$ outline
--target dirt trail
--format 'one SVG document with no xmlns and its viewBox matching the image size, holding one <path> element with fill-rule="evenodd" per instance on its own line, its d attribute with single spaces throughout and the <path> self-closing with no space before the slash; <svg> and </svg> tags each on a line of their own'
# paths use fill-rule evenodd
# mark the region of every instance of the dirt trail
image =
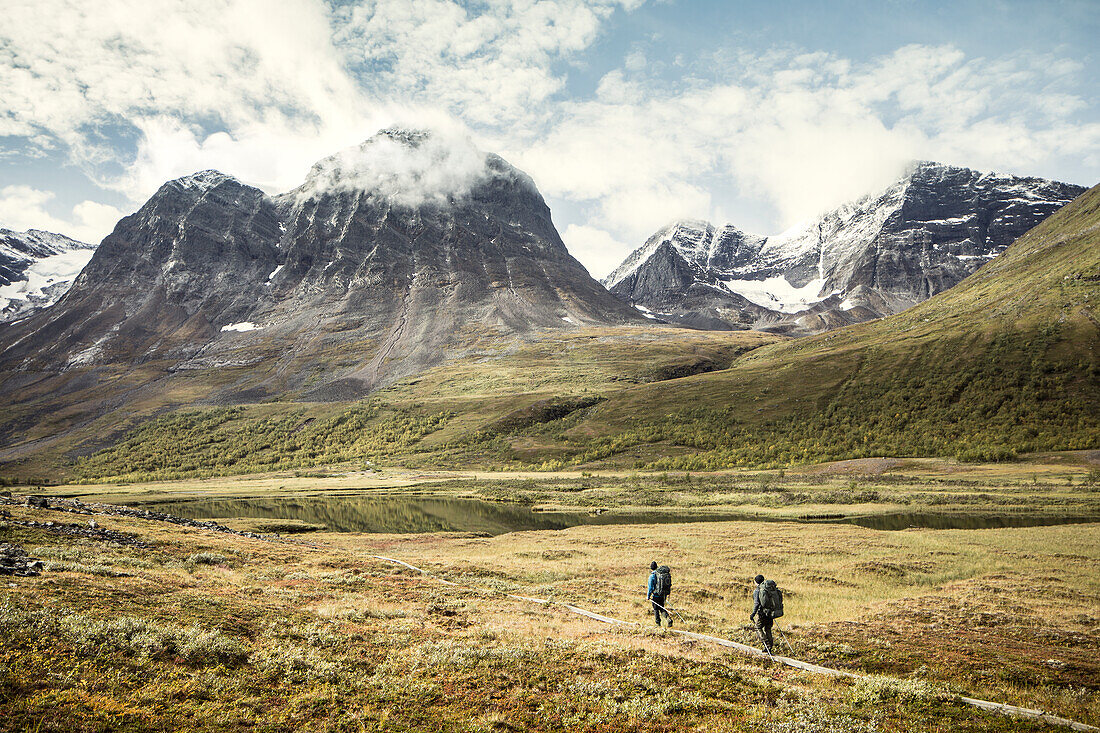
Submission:
<svg viewBox="0 0 1100 733">
<path fill-rule="evenodd" d="M 769 660 L 811 673 L 865 680 L 865 675 L 821 666 L 779 655 L 772 655 L 754 647 L 727 639 L 680 629 L 666 628 L 667 632 L 733 649 L 748 656 Z M 998 712 L 1009 716 L 1033 719 L 1087 733 L 1100 732 L 1100 728 L 1050 714 L 1043 711 L 962 696 L 956 698 L 961 703 L 989 711 Z M 608 624 L 640 628 L 640 623 L 619 619 L 590 611 L 570 604 L 507 593 L 503 593 L 504 597 L 549 606 L 554 606 Z M 375 559 L 402 566 L 442 584 L 492 594 L 502 593 L 491 589 L 465 585 L 437 577 L 422 569 L 400 560 L 378 555 L 371 555 Z"/>
</svg>

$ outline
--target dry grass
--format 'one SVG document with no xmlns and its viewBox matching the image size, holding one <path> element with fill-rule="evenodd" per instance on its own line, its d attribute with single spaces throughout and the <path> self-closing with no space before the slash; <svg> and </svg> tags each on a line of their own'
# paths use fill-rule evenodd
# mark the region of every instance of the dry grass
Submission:
<svg viewBox="0 0 1100 733">
<path fill-rule="evenodd" d="M 1095 527 L 1073 526 L 1014 530 L 880 533 L 853 527 L 737 523 L 579 528 L 487 538 L 440 535 L 309 535 L 309 542 L 264 542 L 153 522 L 102 518 L 104 527 L 136 533 L 154 549 L 121 548 L 8 524 L 0 527 L 0 540 L 17 542 L 52 562 L 107 567 L 109 576 L 63 567 L 0 589 L 0 625 L 8 642 L 0 648 L 0 730 L 480 730 L 670 730 L 761 731 L 1026 730 L 1029 726 L 960 708 L 944 690 L 963 689 L 1098 722 L 1096 642 L 1099 550 Z M 668 561 L 675 571 L 674 603 L 694 628 L 736 636 L 748 611 L 748 578 L 758 570 L 779 579 L 788 594 L 785 626 L 805 657 L 891 676 L 855 685 L 762 664 L 659 630 L 613 628 L 549 607 L 503 598 L 500 589 L 571 601 L 600 612 L 647 622 L 643 585 L 650 558 Z M 957 631 L 958 602 L 965 601 L 967 629 L 984 623 L 986 645 L 962 637 L 972 666 L 953 665 L 930 640 Z M 368 557 L 374 553 L 398 557 L 486 590 L 454 589 Z M 1058 599 L 1034 592 L 1037 583 L 1056 574 L 1074 577 Z M 14 518 L 65 519 L 57 513 L 13 507 Z M 982 677 L 982 669 L 1009 670 L 1017 677 Z M 1044 664 L 1057 644 L 1062 670 Z M 892 653 L 879 657 L 885 639 Z"/>
</svg>

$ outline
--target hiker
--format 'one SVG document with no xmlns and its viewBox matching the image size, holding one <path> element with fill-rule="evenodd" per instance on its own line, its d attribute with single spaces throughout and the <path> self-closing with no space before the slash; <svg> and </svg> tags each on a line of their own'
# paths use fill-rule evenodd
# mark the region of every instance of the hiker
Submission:
<svg viewBox="0 0 1100 733">
<path fill-rule="evenodd" d="M 672 618 L 665 607 L 672 585 L 670 568 L 666 566 L 659 566 L 655 560 L 651 565 L 651 573 L 649 577 L 647 591 L 647 598 L 652 604 L 657 627 L 662 625 L 662 614 L 668 621 L 668 626 L 672 627 L 673 623 Z"/>
<path fill-rule="evenodd" d="M 764 575 L 758 575 L 754 578 L 756 585 L 753 594 L 753 608 L 749 619 L 754 622 L 769 655 L 772 654 L 773 644 L 772 630 L 774 619 L 783 615 L 782 594 L 774 580 L 765 580 Z"/>
</svg>

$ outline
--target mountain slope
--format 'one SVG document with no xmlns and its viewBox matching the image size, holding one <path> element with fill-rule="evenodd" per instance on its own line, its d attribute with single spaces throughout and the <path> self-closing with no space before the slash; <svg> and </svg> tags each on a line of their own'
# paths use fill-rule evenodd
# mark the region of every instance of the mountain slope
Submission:
<svg viewBox="0 0 1100 733">
<path fill-rule="evenodd" d="M 744 233 L 730 225 L 718 229 L 706 222 L 678 222 L 655 234 L 604 281 L 618 297 L 672 320 L 699 327 L 765 328 L 795 334 L 814 333 L 895 313 L 951 287 L 1003 251 L 1011 242 L 1085 190 L 1081 187 L 1038 179 L 1001 176 L 931 163 L 920 163 L 882 193 L 841 207 L 808 224 L 769 238 Z"/>
<path fill-rule="evenodd" d="M 0 330 L 0 445 L 20 446 L 0 454 L 0 460 L 16 458 L 62 440 L 71 430 L 81 430 L 88 442 L 103 444 L 149 413 L 180 405 L 243 404 L 273 400 L 336 401 L 359 398 L 401 378 L 466 354 L 491 353 L 507 346 L 500 339 L 523 338 L 540 331 L 649 322 L 605 290 L 567 251 L 551 221 L 549 210 L 531 179 L 498 157 L 479 152 L 466 142 L 414 131 L 384 130 L 359 146 L 318 162 L 300 188 L 274 197 L 216 171 L 205 171 L 164 184 L 138 212 L 121 220 L 59 303 Z"/>
<path fill-rule="evenodd" d="M 32 229 L 22 233 L 0 228 L 0 323 L 20 318 L 36 310 L 49 306 L 61 296 L 91 257 L 96 245 L 77 241 L 63 235 Z"/>
<path fill-rule="evenodd" d="M 308 465 L 310 455 L 320 462 L 374 459 L 455 466 L 535 464 L 549 469 L 570 465 L 706 470 L 741 465 L 766 466 L 872 456 L 949 456 L 967 459 L 1006 459 L 1026 451 L 1100 448 L 1100 324 L 1095 313 L 1100 295 L 1100 187 L 1096 187 L 1031 231 L 987 266 L 956 287 L 895 316 L 801 339 L 783 339 L 756 332 L 722 333 L 674 329 L 583 329 L 559 337 L 547 332 L 518 348 L 478 353 L 422 373 L 377 394 L 369 409 L 390 417 L 363 431 L 363 407 L 334 406 L 325 414 L 265 405 L 242 412 L 210 411 L 157 419 L 76 468 L 87 478 L 118 476 L 142 479 Z M 363 444 L 366 435 L 397 436 L 384 446 Z M 191 444 L 178 451 L 181 428 Z"/>
<path fill-rule="evenodd" d="M 958 285 L 902 313 L 881 320 L 758 349 L 737 361 L 730 369 L 658 385 L 639 386 L 600 406 L 575 434 L 615 435 L 615 449 L 608 440 L 587 442 L 589 457 L 609 455 L 631 444 L 673 443 L 698 451 L 694 456 L 662 461 L 658 465 L 694 468 L 885 455 L 956 455 L 967 458 L 1004 458 L 1024 451 L 1100 448 L 1100 189 L 1098 185 L 1021 237 L 998 257 Z"/>
</svg>

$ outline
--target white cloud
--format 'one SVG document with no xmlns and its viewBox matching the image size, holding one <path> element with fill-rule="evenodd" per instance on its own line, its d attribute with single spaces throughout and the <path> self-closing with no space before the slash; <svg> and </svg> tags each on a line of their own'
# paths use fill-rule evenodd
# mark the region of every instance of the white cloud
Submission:
<svg viewBox="0 0 1100 733">
<path fill-rule="evenodd" d="M 401 206 L 416 206 L 425 202 L 442 203 L 452 198 L 464 196 L 488 174 L 485 153 L 477 149 L 471 140 L 459 131 L 442 129 L 425 132 L 394 129 L 377 134 L 362 144 L 344 150 L 317 163 L 312 169 L 301 195 L 310 196 L 334 190 L 362 190 L 384 197 Z"/>
<path fill-rule="evenodd" d="M 562 233 L 562 238 L 568 248 L 594 276 L 600 277 L 618 266 L 636 247 L 636 243 L 619 241 L 608 232 L 598 228 L 584 225 L 570 224 Z"/>
<path fill-rule="evenodd" d="M 137 197 L 151 193 L 145 179 L 166 172 L 154 164 L 177 155 L 185 159 L 227 159 L 258 168 L 234 172 L 249 178 L 265 178 L 270 160 L 287 152 L 272 145 L 262 157 L 253 151 L 262 143 L 285 142 L 296 148 L 308 140 L 346 138 L 375 108 L 345 70 L 341 53 L 334 47 L 327 9 L 319 0 L 285 0 L 275 5 L 259 0 L 117 0 L 93 4 L 75 0 L 15 0 L 4 5 L 5 22 L 0 27 L 0 80 L 6 112 L 0 119 L 0 133 L 30 135 L 40 145 L 63 145 L 74 160 L 107 184 Z M 96 164 L 117 159 L 120 138 L 135 128 L 141 135 L 137 165 L 120 177 L 106 180 L 97 171 Z M 228 140 L 210 139 L 200 132 L 203 127 L 228 131 Z M 227 151 L 238 144 L 243 152 Z"/>
<path fill-rule="evenodd" d="M 34 228 L 63 234 L 79 241 L 97 243 L 110 232 L 122 215 L 121 211 L 112 206 L 88 200 L 79 203 L 72 209 L 71 217 L 67 219 L 56 217 L 47 211 L 46 206 L 56 196 L 52 193 L 23 185 L 12 185 L 0 189 L 0 226 L 18 231 Z"/>
<path fill-rule="evenodd" d="M 645 0 L 493 0 L 477 6 L 452 0 L 374 0 L 337 11 L 338 42 L 346 49 L 351 63 L 375 94 L 385 98 L 416 96 L 430 100 L 472 124 L 495 128 L 533 128 L 546 112 L 544 105 L 564 88 L 565 78 L 553 65 L 586 49 L 597 39 L 603 22 L 619 7 L 630 11 L 640 6 Z"/>
<path fill-rule="evenodd" d="M 738 57 L 729 78 L 708 82 L 686 79 L 675 86 L 629 72 L 632 60 L 602 78 L 592 101 L 562 105 L 560 119 L 516 158 L 551 196 L 585 204 L 596 213 L 585 224 L 637 245 L 671 218 L 713 218 L 715 210 L 744 209 L 753 201 L 780 214 L 762 234 L 772 233 L 889 184 L 913 159 L 930 159 L 982 169 L 1024 173 L 1028 167 L 1061 156 L 1084 156 L 1100 164 L 1100 125 L 1073 121 L 1086 102 L 1067 90 L 1081 66 L 1051 58 L 971 59 L 954 47 L 906 46 L 889 55 L 859 63 L 827 53 L 793 55 L 777 51 L 758 57 Z"/>
</svg>

